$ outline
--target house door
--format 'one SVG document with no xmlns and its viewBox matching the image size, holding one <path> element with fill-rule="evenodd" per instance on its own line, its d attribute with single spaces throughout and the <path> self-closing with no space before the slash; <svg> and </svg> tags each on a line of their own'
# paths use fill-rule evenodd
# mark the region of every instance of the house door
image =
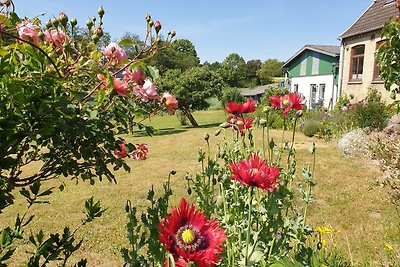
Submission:
<svg viewBox="0 0 400 267">
<path fill-rule="evenodd" d="M 311 84 L 310 87 L 310 106 L 313 110 L 315 108 L 317 99 L 317 85 L 315 84 Z"/>
</svg>

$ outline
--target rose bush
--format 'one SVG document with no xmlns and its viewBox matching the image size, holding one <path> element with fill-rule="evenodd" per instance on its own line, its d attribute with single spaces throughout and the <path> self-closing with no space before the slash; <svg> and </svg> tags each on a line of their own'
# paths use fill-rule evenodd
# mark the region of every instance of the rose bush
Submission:
<svg viewBox="0 0 400 267">
<path fill-rule="evenodd" d="M 114 171 L 120 169 L 131 170 L 125 161 L 127 157 L 139 160 L 146 159 L 148 152 L 147 144 L 131 144 L 120 138 L 119 134 L 131 132 L 136 126 L 152 134 L 152 128 L 141 124 L 144 119 L 165 108 L 171 115 L 177 107 L 176 99 L 166 92 L 160 96 L 152 82 L 158 75 L 157 69 L 143 62 L 170 43 L 175 33 L 170 32 L 162 43 L 160 34 L 161 22 L 153 22 L 150 15 L 146 16 L 147 26 L 146 35 L 141 46 L 128 40 L 121 40 L 119 44 L 111 43 L 104 48 L 97 45 L 103 34 L 103 17 L 105 13 L 103 8 L 98 9 L 98 16 L 86 21 L 87 29 L 82 35 L 77 33 L 77 19 L 71 19 L 64 13 L 42 24 L 38 17 L 21 19 L 16 12 L 13 1 L 5 0 L 0 2 L 0 214 L 7 207 L 13 204 L 15 195 L 19 192 L 29 203 L 27 211 L 16 218 L 15 224 L 4 228 L 0 233 L 0 266 L 6 266 L 11 259 L 18 245 L 17 239 L 28 239 L 34 249 L 27 266 L 44 266 L 51 263 L 64 266 L 71 255 L 83 243 L 74 239 L 75 232 L 66 227 L 61 234 L 51 234 L 41 231 L 28 237 L 24 234 L 24 230 L 34 217 L 28 211 L 32 205 L 43 202 L 41 198 L 53 193 L 54 188 L 43 188 L 43 181 L 64 177 L 93 183 L 97 180 L 115 181 Z M 99 203 L 90 198 L 85 205 L 86 218 L 83 225 L 104 213 Z M 129 58 L 121 46 L 133 46 L 135 53 Z M 28 166 L 39 166 L 32 171 L 25 171 Z M 87 263 L 83 259 L 77 266 L 83 266 Z M 60 191 L 66 185 L 60 180 Z"/>
</svg>

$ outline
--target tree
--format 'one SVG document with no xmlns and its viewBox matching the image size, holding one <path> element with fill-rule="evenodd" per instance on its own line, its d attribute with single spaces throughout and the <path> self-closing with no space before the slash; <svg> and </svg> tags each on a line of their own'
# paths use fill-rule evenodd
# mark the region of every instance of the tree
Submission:
<svg viewBox="0 0 400 267">
<path fill-rule="evenodd" d="M 127 32 L 125 32 L 121 38 L 121 41 L 123 41 L 127 43 L 130 43 L 130 45 L 121 45 L 121 47 L 126 53 L 128 57 L 131 57 L 138 53 L 137 49 L 138 50 L 139 50 L 137 46 L 141 47 L 143 45 L 143 41 L 141 41 L 139 35 L 133 33 Z"/>
<path fill-rule="evenodd" d="M 276 59 L 268 59 L 262 64 L 260 69 L 257 71 L 257 75 L 259 78 L 262 84 L 268 84 L 272 82 L 272 78 L 275 77 L 281 77 L 282 75 L 282 70 L 283 62 L 280 62 Z"/>
<path fill-rule="evenodd" d="M 194 127 L 198 127 L 198 124 L 192 115 L 190 111 L 204 109 L 209 106 L 207 99 L 211 97 L 220 97 L 222 93 L 222 89 L 224 85 L 223 79 L 217 72 L 213 71 L 208 66 L 194 67 L 182 73 L 180 70 L 168 70 L 158 83 L 158 88 L 162 91 L 169 91 L 176 97 L 179 103 L 179 107 Z"/>
<path fill-rule="evenodd" d="M 399 14 L 393 18 L 391 18 L 386 22 L 381 34 L 382 39 L 385 40 L 381 44 L 376 54 L 377 63 L 379 70 L 379 75 L 384 81 L 385 86 L 386 90 L 391 92 L 391 98 L 396 100 L 396 94 L 400 93 L 399 87 L 400 85 L 400 19 Z M 400 4 L 398 1 L 396 4 L 400 11 Z"/>
<path fill-rule="evenodd" d="M 257 75 L 257 71 L 261 68 L 262 64 L 261 60 L 257 59 L 258 60 L 251 60 L 247 61 L 246 66 L 246 80 L 249 82 L 255 81 L 257 85 L 258 83 L 259 85 L 259 80 Z"/>
<path fill-rule="evenodd" d="M 243 86 L 246 76 L 246 64 L 243 58 L 237 54 L 233 53 L 226 57 L 222 64 L 222 74 L 225 81 L 229 86 L 234 87 L 239 87 Z"/>
<path fill-rule="evenodd" d="M 195 47 L 192 42 L 186 39 L 180 39 L 175 41 L 166 49 L 160 51 L 149 60 L 148 64 L 152 65 L 156 65 L 162 75 L 168 70 L 173 69 L 179 69 L 183 71 L 187 70 L 193 67 L 199 66 L 200 61 L 198 57 L 196 52 Z"/>
</svg>

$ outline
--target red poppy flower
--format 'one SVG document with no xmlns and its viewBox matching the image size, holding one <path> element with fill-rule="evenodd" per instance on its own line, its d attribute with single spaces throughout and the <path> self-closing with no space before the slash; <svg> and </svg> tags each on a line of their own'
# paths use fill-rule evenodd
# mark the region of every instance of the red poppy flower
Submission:
<svg viewBox="0 0 400 267">
<path fill-rule="evenodd" d="M 225 230 L 219 227 L 217 220 L 207 220 L 204 213 L 195 209 L 194 205 L 189 205 L 185 199 L 182 199 L 178 208 L 173 208 L 171 214 L 161 221 L 159 225 L 160 237 L 160 241 L 169 252 L 174 256 L 175 260 L 181 264 L 185 262 L 194 262 L 196 266 L 203 267 L 214 266 L 219 262 L 220 258 L 219 254 L 222 252 L 222 245 L 226 239 Z"/>
<path fill-rule="evenodd" d="M 114 150 L 114 155 L 118 158 L 122 158 L 127 156 L 128 154 L 128 152 L 126 148 L 125 143 L 120 143 L 122 144 L 119 144 L 120 149 L 118 150 L 119 149 Z"/>
<path fill-rule="evenodd" d="M 229 168 L 232 172 L 231 179 L 237 181 L 241 184 L 245 186 L 254 186 L 264 190 L 266 189 L 271 192 L 277 187 L 278 183 L 275 179 L 279 176 L 280 172 L 278 168 L 274 166 L 269 166 L 266 161 L 261 159 L 256 155 L 248 160 L 243 160 L 237 164 L 233 162 L 229 164 Z"/>
<path fill-rule="evenodd" d="M 243 103 L 229 102 L 226 107 L 226 111 L 229 113 L 236 115 L 246 113 L 251 113 L 255 111 L 255 105 L 254 101 L 250 98 L 249 97 L 245 103 Z"/>
<path fill-rule="evenodd" d="M 291 93 L 290 94 L 282 96 L 271 96 L 270 99 L 271 106 L 276 108 L 279 109 L 284 109 L 283 116 L 287 117 L 288 113 L 291 109 L 298 110 L 302 110 L 304 105 L 301 103 L 303 100 L 298 93 Z"/>
<path fill-rule="evenodd" d="M 132 155 L 133 159 L 138 160 L 146 160 L 148 155 L 148 148 L 147 144 L 136 144 L 136 148 L 132 153 Z"/>
</svg>

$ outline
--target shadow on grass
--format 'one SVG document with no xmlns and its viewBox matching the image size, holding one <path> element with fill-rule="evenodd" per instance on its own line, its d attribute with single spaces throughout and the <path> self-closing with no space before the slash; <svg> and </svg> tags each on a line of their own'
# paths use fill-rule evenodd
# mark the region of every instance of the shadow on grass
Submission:
<svg viewBox="0 0 400 267">
<path fill-rule="evenodd" d="M 186 129 L 181 129 L 169 128 L 166 128 L 162 129 L 155 129 L 154 136 L 162 136 L 167 135 L 176 134 L 180 133 L 185 132 L 188 130 Z M 147 131 L 137 131 L 139 132 L 135 132 L 134 135 L 136 137 L 145 137 L 150 136 L 145 132 Z"/>
<path fill-rule="evenodd" d="M 197 128 L 212 128 L 217 127 L 222 123 L 220 122 L 216 122 L 218 123 L 212 123 L 198 125 L 200 126 Z M 197 127 L 189 126 L 185 128 L 190 129 L 196 128 Z"/>
</svg>

